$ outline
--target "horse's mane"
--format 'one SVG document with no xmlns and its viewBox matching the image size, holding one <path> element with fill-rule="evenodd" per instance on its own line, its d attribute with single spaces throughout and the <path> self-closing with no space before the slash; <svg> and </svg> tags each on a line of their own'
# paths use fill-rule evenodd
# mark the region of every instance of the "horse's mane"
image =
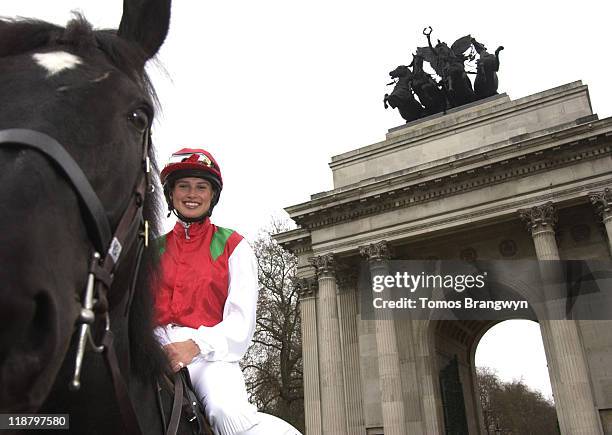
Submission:
<svg viewBox="0 0 612 435">
<path fill-rule="evenodd" d="M 22 54 L 49 47 L 69 50 L 76 54 L 85 54 L 97 49 L 102 50 L 112 64 L 138 84 L 149 97 L 154 105 L 158 107 L 158 101 L 153 87 L 143 67 L 147 60 L 143 51 L 138 47 L 118 37 L 115 29 L 94 30 L 89 22 L 80 14 L 74 12 L 74 18 L 64 27 L 39 20 L 23 18 L 13 19 L 0 19 L 0 58 Z M 156 254 L 153 247 L 145 250 L 130 313 L 129 337 L 130 343 L 132 372 L 145 380 L 162 372 L 167 366 L 165 357 L 153 335 L 153 298 L 150 286 L 151 277 L 156 265 Z M 160 195 L 148 193 L 145 201 L 144 214 L 150 225 L 151 238 L 159 236 L 160 208 Z M 153 173 L 158 174 L 154 151 L 151 145 L 149 152 Z"/>
</svg>

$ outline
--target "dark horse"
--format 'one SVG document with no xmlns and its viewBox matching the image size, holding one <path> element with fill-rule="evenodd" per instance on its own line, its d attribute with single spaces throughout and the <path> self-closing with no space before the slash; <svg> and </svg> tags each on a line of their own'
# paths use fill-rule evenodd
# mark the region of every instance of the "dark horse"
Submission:
<svg viewBox="0 0 612 435">
<path fill-rule="evenodd" d="M 422 55 L 414 54 L 412 63 L 408 66 L 413 68 L 412 75 L 412 87 L 415 93 L 424 107 L 428 115 L 434 114 L 442 112 L 446 109 L 446 99 L 443 91 L 439 88 L 437 83 L 423 68 L 423 63 L 424 59 Z"/>
<path fill-rule="evenodd" d="M 430 27 L 423 30 L 423 34 L 427 37 L 428 47 L 418 47 L 417 54 L 422 56 L 429 62 L 436 72 L 442 79 L 443 89 L 447 95 L 447 99 L 451 107 L 457 107 L 475 101 L 476 97 L 470 80 L 466 72 L 464 63 L 468 58 L 462 54 L 471 46 L 471 37 L 467 35 L 456 40 L 449 48 L 446 43 L 439 41 L 434 48 L 432 44 L 431 39 L 432 28 Z"/>
<path fill-rule="evenodd" d="M 10 129 L 35 130 L 44 140 L 61 144 L 99 200 L 103 213 L 93 220 L 86 200 L 56 161 L 23 141 L 6 139 L 0 145 L 0 201 L 2 208 L 0 223 L 0 413 L 69 413 L 71 434 L 115 434 L 135 432 L 127 429 L 103 355 L 88 350 L 83 359 L 80 391 L 68 391 L 75 367 L 77 338 L 75 322 L 92 323 L 94 341 L 99 343 L 104 334 L 105 312 L 110 314 L 110 329 L 114 334 L 114 349 L 142 434 L 165 434 L 159 406 L 169 413 L 170 403 L 158 403 L 157 383 L 168 370 L 167 363 L 152 334 L 152 302 L 148 285 L 153 255 L 146 250 L 139 269 L 139 236 L 131 229 L 122 250 L 98 249 L 99 237 L 92 223 L 106 220 L 112 234 L 128 207 L 140 208 L 144 201 L 144 218 L 155 224 L 157 207 L 150 192 L 137 196 L 135 186 L 144 185 L 143 154 L 147 148 L 155 98 L 143 67 L 158 51 L 168 32 L 171 0 L 126 0 L 119 30 L 93 30 L 87 21 L 78 15 L 65 28 L 36 20 L 0 20 L 0 136 Z M 95 319 L 83 314 L 81 302 L 90 269 L 108 281 L 91 256 L 95 248 L 105 258 L 112 256 L 117 264 L 107 300 L 98 292 L 93 310 Z M 178 432 L 191 433 L 191 427 L 182 427 Z"/>
<path fill-rule="evenodd" d="M 398 79 L 391 94 L 385 94 L 383 102 L 386 110 L 388 104 L 393 108 L 397 108 L 405 121 L 408 122 L 421 118 L 425 112 L 422 106 L 415 98 L 411 85 L 412 77 L 412 73 L 408 67 L 403 65 L 388 73 L 392 79 Z"/>
<path fill-rule="evenodd" d="M 477 61 L 477 74 L 474 83 L 474 90 L 478 99 L 486 98 L 497 94 L 498 84 L 498 79 L 497 74 L 500 65 L 499 58 L 499 52 L 505 48 L 501 45 L 496 49 L 494 54 L 488 53 L 486 48 L 483 44 L 479 43 L 476 39 L 472 38 L 472 44 L 479 55 L 479 59 Z"/>
</svg>

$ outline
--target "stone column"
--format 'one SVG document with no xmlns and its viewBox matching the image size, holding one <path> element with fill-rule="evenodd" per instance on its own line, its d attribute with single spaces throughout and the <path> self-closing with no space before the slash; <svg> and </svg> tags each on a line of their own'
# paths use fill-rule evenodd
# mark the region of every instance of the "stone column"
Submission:
<svg viewBox="0 0 612 435">
<path fill-rule="evenodd" d="M 597 210 L 605 227 L 608 240 L 608 244 L 611 255 L 612 253 L 612 189 L 606 187 L 603 191 L 595 192 L 591 192 L 588 194 L 591 202 Z"/>
<path fill-rule="evenodd" d="M 296 279 L 295 285 L 299 293 L 302 335 L 302 349 L 305 415 L 305 421 L 306 433 L 309 435 L 322 435 L 321 416 L 320 382 L 319 375 L 319 356 L 317 338 L 316 297 L 316 292 L 318 288 L 318 283 L 315 277 Z"/>
<path fill-rule="evenodd" d="M 344 379 L 348 426 L 348 434 L 353 435 L 361 435 L 365 433 L 364 413 L 362 399 L 359 348 L 357 326 L 357 271 L 348 269 L 338 273 L 338 293 L 337 297 L 341 344 L 343 357 Z"/>
<path fill-rule="evenodd" d="M 347 419 L 344 389 L 343 365 L 336 294 L 337 290 L 335 271 L 335 259 L 333 254 L 329 254 L 315 257 L 310 260 L 317 270 L 319 294 L 317 305 L 317 316 L 319 355 L 321 399 L 321 410 L 323 433 L 343 435 L 347 435 Z"/>
<path fill-rule="evenodd" d="M 588 374 L 588 368 L 581 342 L 578 326 L 574 320 L 558 320 L 538 319 L 540 324 L 542 336 L 545 348 L 561 433 L 570 435 L 579 434 L 602 434 L 601 423 L 595 406 L 593 394 Z M 560 259 L 555 237 L 555 227 L 557 220 L 556 210 L 552 201 L 548 203 L 528 209 L 519 210 L 520 217 L 527 223 L 527 227 L 533 239 L 538 260 L 556 260 Z"/>
<path fill-rule="evenodd" d="M 381 391 L 381 402 L 385 435 L 403 435 L 407 434 L 405 419 L 404 404 L 403 400 L 399 356 L 396 332 L 393 317 L 388 311 L 375 310 L 376 335 Z M 386 240 L 377 243 L 360 247 L 360 254 L 368 258 L 372 276 L 388 274 L 389 269 L 388 261 L 390 257 L 390 250 Z"/>
</svg>

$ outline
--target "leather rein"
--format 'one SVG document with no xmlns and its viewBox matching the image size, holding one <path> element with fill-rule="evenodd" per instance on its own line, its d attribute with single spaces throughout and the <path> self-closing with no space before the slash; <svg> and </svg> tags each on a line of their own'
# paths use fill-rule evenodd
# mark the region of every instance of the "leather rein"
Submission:
<svg viewBox="0 0 612 435">
<path fill-rule="evenodd" d="M 58 141 L 46 134 L 28 129 L 0 129 L 0 147 L 24 147 L 36 150 L 49 159 L 69 182 L 83 205 L 81 209 L 89 236 L 94 246 L 94 250 L 90 262 L 86 286 L 80 302 L 80 310 L 75 327 L 79 333 L 74 372 L 69 388 L 73 390 L 79 390 L 83 358 L 89 342 L 94 352 L 103 354 L 111 375 L 113 385 L 123 421 L 130 435 L 143 435 L 125 381 L 121 373 L 113 341 L 113 334 L 110 327 L 108 292 L 113 282 L 114 274 L 120 261 L 122 252 L 131 246 L 135 239 L 138 239 L 137 254 L 133 277 L 129 290 L 128 309 L 134 292 L 142 254 L 144 247 L 148 246 L 149 226 L 142 214 L 146 191 L 152 192 L 150 161 L 148 155 L 151 141 L 149 128 L 143 134 L 141 170 L 134 186 L 127 206 L 120 219 L 115 231 L 111 234 L 111 226 L 102 204 L 82 170 L 66 150 Z M 92 333 L 92 326 L 98 317 L 105 321 L 104 335 L 99 344 L 95 343 Z M 177 425 L 171 429 L 176 433 Z"/>
</svg>

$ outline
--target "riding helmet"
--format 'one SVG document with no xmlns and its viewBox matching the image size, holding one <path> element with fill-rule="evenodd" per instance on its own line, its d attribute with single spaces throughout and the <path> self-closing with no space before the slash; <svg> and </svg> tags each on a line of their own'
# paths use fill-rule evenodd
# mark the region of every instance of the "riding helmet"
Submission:
<svg viewBox="0 0 612 435">
<path fill-rule="evenodd" d="M 211 215 L 214 206 L 218 203 L 223 184 L 220 167 L 212 155 L 207 151 L 203 149 L 191 148 L 184 148 L 173 153 L 168 162 L 163 169 L 160 175 L 160 180 L 163 186 L 164 193 L 168 206 L 170 212 L 175 212 L 180 219 L 187 221 L 199 221 L 206 217 Z M 208 212 L 200 218 L 196 219 L 187 219 L 181 215 L 174 209 L 170 195 L 175 183 L 179 178 L 194 177 L 205 179 L 210 182 L 214 190 L 214 194 Z"/>
</svg>

